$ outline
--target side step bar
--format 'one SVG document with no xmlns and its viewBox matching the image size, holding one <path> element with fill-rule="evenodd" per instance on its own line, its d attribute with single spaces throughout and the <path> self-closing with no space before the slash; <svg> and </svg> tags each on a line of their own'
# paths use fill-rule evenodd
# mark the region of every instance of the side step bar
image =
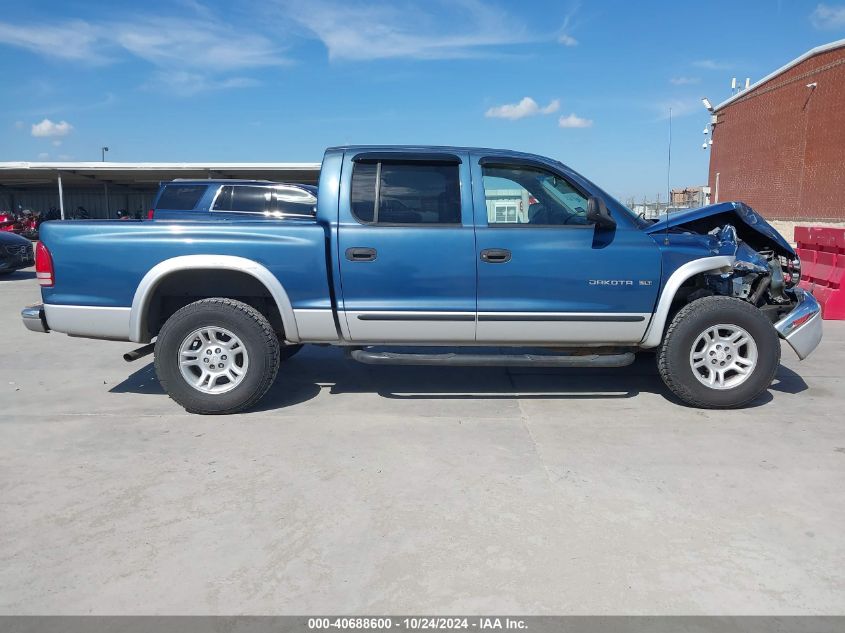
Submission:
<svg viewBox="0 0 845 633">
<path fill-rule="evenodd" d="M 402 353 L 355 349 L 347 352 L 352 359 L 365 364 L 382 365 L 493 366 L 567 367 L 622 367 L 632 364 L 636 355 L 631 352 L 612 354 L 599 354 L 577 355 L 573 354 L 555 355 L 531 354 L 512 354 L 444 353 L 436 354 Z"/>
</svg>

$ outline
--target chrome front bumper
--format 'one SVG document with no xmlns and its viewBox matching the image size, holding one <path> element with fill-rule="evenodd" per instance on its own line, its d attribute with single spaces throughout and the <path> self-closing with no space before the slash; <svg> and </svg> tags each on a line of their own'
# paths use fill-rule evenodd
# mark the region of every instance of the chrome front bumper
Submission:
<svg viewBox="0 0 845 633">
<path fill-rule="evenodd" d="M 28 330 L 42 333 L 46 333 L 50 331 L 47 325 L 43 305 L 37 305 L 24 308 L 21 312 L 21 316 L 24 324 Z"/>
<path fill-rule="evenodd" d="M 784 339 L 792 348 L 801 360 L 805 359 L 818 345 L 822 337 L 822 321 L 821 308 L 818 302 L 812 294 L 796 287 L 794 291 L 797 300 L 797 304 L 793 310 L 774 325 L 780 337 Z"/>
</svg>

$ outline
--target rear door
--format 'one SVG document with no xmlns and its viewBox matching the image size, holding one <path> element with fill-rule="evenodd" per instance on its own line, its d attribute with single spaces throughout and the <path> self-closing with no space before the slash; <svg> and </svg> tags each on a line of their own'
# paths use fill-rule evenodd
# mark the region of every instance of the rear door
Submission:
<svg viewBox="0 0 845 633">
<path fill-rule="evenodd" d="M 618 218 L 616 230 L 599 229 L 585 220 L 589 192 L 551 167 L 531 161 L 473 155 L 473 167 L 478 259 L 478 310 L 477 341 L 487 343 L 514 344 L 629 344 L 638 342 L 646 330 L 657 295 L 661 266 L 659 248 L 648 235 Z"/>
<path fill-rule="evenodd" d="M 475 242 L 470 187 L 461 185 L 470 182 L 468 156 L 457 153 L 370 153 L 345 156 L 340 191 L 338 242 L 342 294 L 340 319 L 348 338 L 357 342 L 380 343 L 411 342 L 444 343 L 473 342 L 475 335 L 476 288 Z"/>
</svg>

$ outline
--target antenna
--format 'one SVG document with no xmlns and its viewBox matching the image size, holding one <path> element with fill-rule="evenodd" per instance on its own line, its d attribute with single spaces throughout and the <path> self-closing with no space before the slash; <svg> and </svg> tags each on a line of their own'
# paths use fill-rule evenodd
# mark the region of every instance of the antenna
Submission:
<svg viewBox="0 0 845 633">
<path fill-rule="evenodd" d="M 670 106 L 669 110 L 668 127 L 669 125 L 667 163 L 667 194 L 668 192 L 666 215 L 666 230 L 664 240 L 664 244 L 668 246 L 669 244 L 669 217 L 671 202 L 671 155 L 672 133 L 672 109 Z"/>
</svg>

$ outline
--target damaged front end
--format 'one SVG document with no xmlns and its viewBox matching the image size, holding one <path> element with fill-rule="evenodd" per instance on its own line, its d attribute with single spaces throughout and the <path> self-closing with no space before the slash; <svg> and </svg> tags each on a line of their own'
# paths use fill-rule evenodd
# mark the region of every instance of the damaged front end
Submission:
<svg viewBox="0 0 845 633">
<path fill-rule="evenodd" d="M 812 295 L 797 286 L 800 279 L 800 260 L 791 245 L 767 222 L 746 205 L 739 203 L 725 203 L 674 215 L 645 229 L 652 234 L 695 234 L 705 239 L 711 253 L 731 256 L 735 259 L 731 268 L 704 274 L 691 280 L 683 288 L 678 299 L 687 303 L 702 297 L 715 295 L 733 297 L 750 303 L 762 311 L 772 322 L 779 335 L 789 343 L 800 359 L 806 358 L 820 342 L 822 329 L 820 305 Z"/>
</svg>

